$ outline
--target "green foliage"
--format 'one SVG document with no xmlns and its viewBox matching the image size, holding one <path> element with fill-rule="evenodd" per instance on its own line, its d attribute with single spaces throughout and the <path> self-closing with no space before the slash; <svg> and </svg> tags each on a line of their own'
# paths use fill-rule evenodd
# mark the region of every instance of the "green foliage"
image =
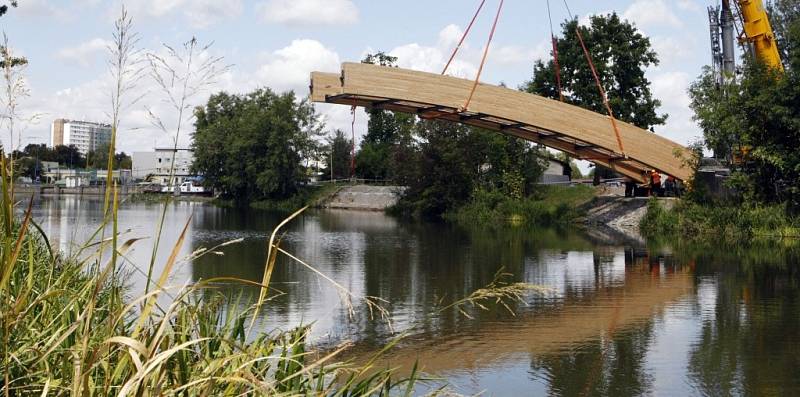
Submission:
<svg viewBox="0 0 800 397">
<path fill-rule="evenodd" d="M 41 177 L 43 172 L 42 162 L 58 162 L 60 167 L 69 168 L 88 168 L 105 169 L 108 165 L 108 145 L 102 145 L 95 151 L 91 151 L 84 157 L 74 145 L 66 146 L 61 145 L 51 148 L 44 144 L 28 144 L 23 150 L 14 152 L 15 166 L 18 171 L 15 174 L 32 178 Z M 114 169 L 132 169 L 132 158 L 124 152 L 115 154 Z"/>
<path fill-rule="evenodd" d="M 447 219 L 453 220 L 460 224 L 486 224 L 510 223 L 514 225 L 537 226 L 564 226 L 575 222 L 581 213 L 578 209 L 580 205 L 586 203 L 594 197 L 594 189 L 586 186 L 562 187 L 548 186 L 539 189 L 533 197 L 517 198 L 497 190 L 491 190 L 479 189 L 475 191 L 469 203 L 445 215 Z"/>
<path fill-rule="evenodd" d="M 409 152 L 414 150 L 412 136 L 416 122 L 415 116 L 402 113 L 396 113 L 380 109 L 367 109 L 368 119 L 367 132 L 363 138 L 356 159 L 356 174 L 359 178 L 385 180 L 390 179 L 402 185 L 406 182 L 408 164 L 407 159 Z M 374 64 L 391 67 L 396 65 L 397 58 L 381 52 L 369 54 L 362 60 L 363 63 Z"/>
<path fill-rule="evenodd" d="M 18 3 L 17 1 L 13 0 L 12 0 L 8 2 L 9 4 L 4 4 L 0 6 L 0 16 L 1 16 L 5 15 L 8 11 L 9 9 L 9 5 L 12 7 L 17 7 Z"/>
<path fill-rule="evenodd" d="M 361 62 L 368 64 L 376 64 L 382 66 L 395 66 L 398 58 L 387 54 L 382 51 L 374 53 L 368 53 L 365 57 Z"/>
<path fill-rule="evenodd" d="M 377 355 L 361 368 L 335 361 L 344 346 L 322 357 L 309 350 L 306 340 L 309 328 L 303 327 L 284 332 L 253 332 L 252 323 L 257 311 L 247 303 L 243 295 L 231 297 L 218 292 L 218 282 L 254 284 L 245 280 L 205 280 L 179 290 L 162 288 L 169 277 L 185 237 L 186 227 L 178 239 L 153 292 L 126 302 L 125 272 L 116 270 L 116 257 L 124 255 L 137 242 L 136 238 L 117 245 L 117 197 L 115 193 L 112 210 L 90 240 L 79 247 L 74 256 L 66 256 L 52 249 L 46 236 L 32 220 L 30 205 L 22 222 L 16 220 L 7 163 L 4 155 L 0 157 L 2 177 L 0 251 L 0 361 L 3 369 L 0 390 L 3 395 L 187 395 L 264 395 L 287 396 L 310 395 L 396 395 L 400 392 L 412 393 L 418 378 L 416 366 L 408 378 L 394 379 L 392 371 L 372 368 Z M 113 227 L 114 233 L 110 239 L 93 242 L 107 226 Z M 198 250 L 191 254 L 196 257 L 212 251 Z M 104 256 L 109 250 L 113 253 L 107 262 Z M 168 304 L 156 305 L 157 300 Z"/>
<path fill-rule="evenodd" d="M 532 193 L 534 185 L 545 169 L 538 155 L 540 149 L 532 147 L 526 142 L 493 132 L 442 121 L 422 121 L 417 124 L 416 134 L 419 138 L 419 150 L 415 157 L 417 166 L 408 177 L 408 188 L 395 210 L 401 213 L 418 215 L 427 218 L 440 218 L 445 214 L 467 203 L 476 189 L 497 190 L 506 194 L 519 196 Z"/>
<path fill-rule="evenodd" d="M 591 54 L 599 77 L 606 92 L 615 117 L 646 129 L 665 123 L 666 116 L 657 114 L 657 109 L 662 103 L 653 97 L 650 89 L 651 83 L 644 75 L 648 67 L 658 65 L 658 56 L 653 50 L 649 39 L 641 34 L 634 25 L 620 19 L 616 13 L 606 15 L 596 15 L 591 17 L 590 25 L 580 27 L 585 42 Z M 577 19 L 562 23 L 562 37 L 558 38 L 557 44 L 564 98 L 566 102 L 604 114 L 606 111 L 601 97 L 595 85 L 592 73 L 576 34 L 579 25 Z M 554 60 L 546 62 L 536 61 L 533 79 L 522 86 L 524 91 L 555 99 L 559 98 L 556 82 Z"/>
<path fill-rule="evenodd" d="M 390 179 L 393 172 L 391 158 L 390 154 L 391 150 L 391 146 L 386 144 L 379 144 L 362 141 L 360 149 L 357 154 L 355 162 L 356 167 L 355 171 L 358 178 L 368 179 L 383 180 Z"/>
<path fill-rule="evenodd" d="M 671 209 L 665 209 L 655 198 L 648 203 L 648 210 L 640 225 L 641 232 L 648 237 L 670 237 L 706 243 L 722 243 L 732 244 L 747 243 L 754 239 L 791 238 L 800 237 L 800 219 L 787 215 L 785 205 L 754 206 L 740 205 L 735 206 L 703 205 L 684 200 Z"/>
<path fill-rule="evenodd" d="M 106 169 L 108 165 L 109 144 L 103 144 L 93 151 L 89 151 L 86 156 L 86 162 L 87 168 L 102 169 Z M 114 155 L 113 170 L 121 169 L 132 169 L 132 159 L 125 152 L 121 152 Z"/>
<path fill-rule="evenodd" d="M 695 118 L 703 128 L 707 147 L 731 159 L 733 153 L 740 152 L 746 153 L 743 162 L 734 164 L 734 176 L 729 183 L 740 193 L 744 201 L 754 203 L 770 203 L 787 202 L 789 210 L 796 211 L 800 206 L 800 115 L 800 70 L 792 65 L 800 65 L 800 53 L 790 44 L 800 41 L 800 21 L 795 14 L 779 14 L 775 16 L 782 20 L 786 60 L 789 66 L 784 73 L 769 69 L 757 62 L 748 62 L 745 66 L 741 78 L 718 86 L 709 70 L 705 71 L 693 85 L 690 91 Z"/>
<path fill-rule="evenodd" d="M 39 162 L 46 161 L 59 163 L 61 167 L 70 168 L 83 168 L 86 164 L 86 159 L 74 145 L 67 146 L 61 145 L 51 148 L 44 144 L 29 144 L 21 151 L 15 151 L 13 158 L 18 159 L 30 158 Z"/>
<path fill-rule="evenodd" d="M 796 0 L 775 0 L 767 2 L 767 10 L 781 56 L 785 66 L 795 69 L 800 65 L 797 61 L 797 57 L 792 55 L 798 53 L 798 42 L 791 38 L 797 38 L 800 31 L 800 27 L 795 23 L 800 17 L 800 3 Z"/>
<path fill-rule="evenodd" d="M 300 162 L 304 155 L 315 151 L 312 136 L 318 134 L 315 112 L 313 106 L 306 100 L 297 102 L 294 93 L 277 94 L 268 89 L 259 89 L 248 94 L 236 95 L 221 93 L 211 96 L 206 106 L 196 109 L 196 129 L 192 146 L 195 154 L 194 171 L 204 176 L 208 185 L 220 191 L 224 197 L 243 202 L 263 200 L 285 200 L 298 193 L 298 185 L 304 181 L 305 173 Z"/>
<path fill-rule="evenodd" d="M 345 136 L 344 132 L 340 130 L 336 130 L 333 138 L 328 138 L 328 147 L 326 148 L 324 157 L 326 166 L 323 177 L 328 179 L 332 178 L 336 180 L 350 178 L 351 174 L 352 141 Z"/>
</svg>

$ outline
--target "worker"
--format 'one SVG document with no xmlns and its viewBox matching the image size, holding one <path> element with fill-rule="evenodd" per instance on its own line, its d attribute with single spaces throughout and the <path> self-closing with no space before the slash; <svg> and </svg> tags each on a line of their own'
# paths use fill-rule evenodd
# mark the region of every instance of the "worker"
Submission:
<svg viewBox="0 0 800 397">
<path fill-rule="evenodd" d="M 636 182 L 630 179 L 626 179 L 625 184 L 625 197 L 635 197 Z"/>
<path fill-rule="evenodd" d="M 677 196 L 677 193 L 676 188 L 677 188 L 675 176 L 669 175 L 664 183 L 665 195 L 669 197 L 673 197 Z"/>
<path fill-rule="evenodd" d="M 661 177 L 657 170 L 653 169 L 650 174 L 651 195 L 656 196 L 662 196 L 661 185 Z"/>
</svg>

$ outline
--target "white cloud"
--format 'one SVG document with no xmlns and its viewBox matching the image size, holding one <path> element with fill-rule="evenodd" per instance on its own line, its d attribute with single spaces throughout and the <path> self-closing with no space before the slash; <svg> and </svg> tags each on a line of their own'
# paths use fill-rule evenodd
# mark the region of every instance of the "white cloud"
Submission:
<svg viewBox="0 0 800 397">
<path fill-rule="evenodd" d="M 652 36 L 651 41 L 652 47 L 657 53 L 662 66 L 673 65 L 680 66 L 681 63 L 695 55 L 693 43 L 687 40 L 681 40 L 673 36 Z"/>
<path fill-rule="evenodd" d="M 688 11 L 697 12 L 702 11 L 704 8 L 699 5 L 695 0 L 678 0 L 677 3 L 679 9 Z"/>
<path fill-rule="evenodd" d="M 195 28 L 204 28 L 217 23 L 223 20 L 235 18 L 241 14 L 243 9 L 243 5 L 241 0 L 228 0 L 224 1 L 214 0 L 194 0 L 188 3 L 192 6 L 184 5 L 185 9 L 184 14 Z"/>
<path fill-rule="evenodd" d="M 100 38 L 96 38 L 72 47 L 63 48 L 56 53 L 56 57 L 59 59 L 80 65 L 85 67 L 90 65 L 95 59 L 94 57 L 96 53 L 105 51 L 111 43 L 110 41 Z"/>
<path fill-rule="evenodd" d="M 147 18 L 163 18 L 179 11 L 193 28 L 202 29 L 227 19 L 231 19 L 240 15 L 243 10 L 243 0 L 227 0 L 223 2 L 216 0 L 128 0 L 124 3 L 128 10 L 136 19 Z M 118 17 L 118 7 L 114 7 L 111 14 L 114 18 Z"/>
<path fill-rule="evenodd" d="M 63 9 L 53 4 L 53 2 L 46 0 L 26 0 L 24 1 L 19 1 L 17 8 L 10 12 L 19 13 L 19 14 L 26 17 L 39 17 L 64 19 L 68 16 L 67 12 Z"/>
<path fill-rule="evenodd" d="M 517 45 L 509 45 L 494 47 L 491 48 L 489 57 L 491 61 L 503 66 L 519 64 L 533 64 L 534 61 L 548 59 L 551 55 L 551 51 L 552 45 L 550 39 L 546 39 L 541 41 L 533 48 Z"/>
<path fill-rule="evenodd" d="M 463 35 L 462 29 L 458 26 L 454 24 L 450 24 L 444 28 L 439 32 L 438 39 L 438 46 L 445 48 L 454 48 L 458 43 Z"/>
<path fill-rule="evenodd" d="M 673 28 L 682 26 L 680 19 L 674 13 L 670 7 L 662 0 L 636 0 L 623 12 L 623 17 L 628 20 L 635 23 L 641 29 L 662 26 L 673 27 Z"/>
<path fill-rule="evenodd" d="M 656 132 L 679 143 L 686 144 L 703 133 L 692 119 L 693 113 L 689 106 L 691 101 L 688 92 L 691 78 L 687 72 L 672 72 L 656 73 L 649 77 L 652 82 L 652 91 L 655 98 L 663 101 L 660 111 L 670 114 L 665 126 L 656 126 Z"/>
<path fill-rule="evenodd" d="M 351 0 L 269 0 L 260 2 L 256 6 L 256 11 L 264 21 L 292 25 L 329 25 L 352 24 L 357 22 L 359 18 L 359 10 Z"/>
<path fill-rule="evenodd" d="M 615 11 L 611 10 L 605 10 L 607 11 L 592 12 L 583 16 L 579 17 L 579 22 L 578 20 L 579 25 L 584 26 L 590 26 L 591 24 L 591 18 L 595 16 L 602 16 L 606 15 L 611 14 Z"/>
<path fill-rule="evenodd" d="M 125 6 L 131 14 L 139 17 L 143 17 L 147 16 L 152 17 L 162 17 L 172 12 L 180 7 L 185 1 L 183 0 L 129 0 L 124 2 Z M 118 16 L 118 7 L 114 6 L 114 17 Z"/>
<path fill-rule="evenodd" d="M 439 33 L 437 43 L 432 46 L 416 43 L 411 43 L 399 46 L 389 51 L 389 54 L 398 58 L 398 66 L 405 68 L 440 74 L 463 34 L 462 30 L 456 25 L 446 25 Z M 514 66 L 531 63 L 538 59 L 544 59 L 550 56 L 550 39 L 541 40 L 534 48 L 520 45 L 492 45 L 487 61 L 487 67 L 492 65 L 502 67 Z M 484 47 L 472 47 L 469 41 L 465 41 L 447 71 L 448 75 L 465 78 L 472 78 L 476 75 Z M 481 80 L 487 79 L 485 73 Z"/>
<path fill-rule="evenodd" d="M 304 39 L 292 40 L 290 45 L 272 53 L 268 62 L 259 68 L 256 74 L 259 82 L 278 91 L 293 90 L 301 97 L 307 95 L 310 72 L 315 71 L 327 71 L 334 72 L 339 70 L 341 62 L 338 54 L 332 50 L 327 48 L 321 43 L 315 40 Z"/>
</svg>

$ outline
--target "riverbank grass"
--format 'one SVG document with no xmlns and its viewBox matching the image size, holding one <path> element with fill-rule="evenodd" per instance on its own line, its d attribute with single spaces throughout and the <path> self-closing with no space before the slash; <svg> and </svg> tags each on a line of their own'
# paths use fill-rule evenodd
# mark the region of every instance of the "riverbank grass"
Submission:
<svg viewBox="0 0 800 397">
<path fill-rule="evenodd" d="M 656 200 L 651 200 L 648 204 L 647 212 L 640 224 L 640 229 L 646 237 L 677 237 L 697 241 L 717 242 L 721 241 L 733 243 L 746 242 L 755 239 L 793 239 L 800 238 L 800 217 L 790 215 L 784 205 L 703 205 L 684 200 L 680 201 L 674 208 L 667 210 Z"/>
<path fill-rule="evenodd" d="M 479 189 L 473 195 L 472 199 L 465 205 L 445 215 L 446 219 L 465 224 L 479 223 L 484 224 L 491 224 L 501 222 L 514 225 L 539 226 L 554 226 L 567 225 L 575 222 L 581 214 L 578 208 L 592 199 L 595 195 L 595 190 L 592 186 L 580 185 L 576 186 L 542 186 L 532 195 L 521 199 L 513 198 L 502 192 Z"/>
<path fill-rule="evenodd" d="M 93 238 L 69 257 L 53 249 L 46 236 L 31 217 L 30 203 L 22 220 L 17 219 L 6 173 L 3 172 L 2 195 L 0 199 L 0 259 L 0 327 L 2 374 L 0 395 L 101 395 L 106 396 L 193 395 L 382 395 L 410 393 L 418 379 L 416 372 L 399 379 L 392 379 L 392 371 L 373 368 L 372 361 L 357 367 L 335 360 L 346 344 L 325 353 L 314 352 L 307 344 L 308 328 L 302 327 L 284 332 L 260 332 L 253 327 L 259 307 L 269 304 L 271 294 L 262 293 L 261 299 L 249 306 L 244 298 L 226 297 L 213 287 L 220 282 L 254 285 L 267 292 L 267 285 L 239 279 L 211 279 L 180 287 L 170 287 L 167 283 L 174 265 L 214 250 L 197 250 L 184 260 L 179 257 L 188 227 L 188 221 L 149 292 L 139 294 L 125 287 L 128 271 L 119 262 L 137 242 L 137 238 L 118 242 L 116 193 L 103 223 L 95 232 Z M 266 269 L 274 268 L 274 256 L 270 256 Z"/>
<path fill-rule="evenodd" d="M 211 202 L 217 206 L 229 208 L 245 206 L 256 209 L 279 211 L 288 213 L 306 206 L 315 207 L 335 193 L 341 188 L 342 184 L 323 184 L 319 185 L 309 185 L 300 187 L 297 193 L 288 199 L 282 200 L 262 200 L 246 203 L 238 202 L 231 199 L 217 198 Z"/>
</svg>

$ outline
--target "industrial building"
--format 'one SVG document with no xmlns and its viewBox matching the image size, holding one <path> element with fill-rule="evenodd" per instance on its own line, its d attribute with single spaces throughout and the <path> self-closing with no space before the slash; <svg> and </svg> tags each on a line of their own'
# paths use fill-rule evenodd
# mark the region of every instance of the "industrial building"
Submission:
<svg viewBox="0 0 800 397">
<path fill-rule="evenodd" d="M 191 172 L 192 164 L 194 160 L 194 155 L 192 149 L 180 148 L 176 149 L 172 148 L 157 148 L 150 152 L 134 152 L 132 155 L 132 175 L 134 179 L 147 181 L 164 185 L 179 184 L 183 183 L 186 179 L 196 177 Z M 170 175 L 171 171 L 174 178 L 173 183 L 170 183 Z M 174 167 L 172 164 L 174 156 Z"/>
</svg>

